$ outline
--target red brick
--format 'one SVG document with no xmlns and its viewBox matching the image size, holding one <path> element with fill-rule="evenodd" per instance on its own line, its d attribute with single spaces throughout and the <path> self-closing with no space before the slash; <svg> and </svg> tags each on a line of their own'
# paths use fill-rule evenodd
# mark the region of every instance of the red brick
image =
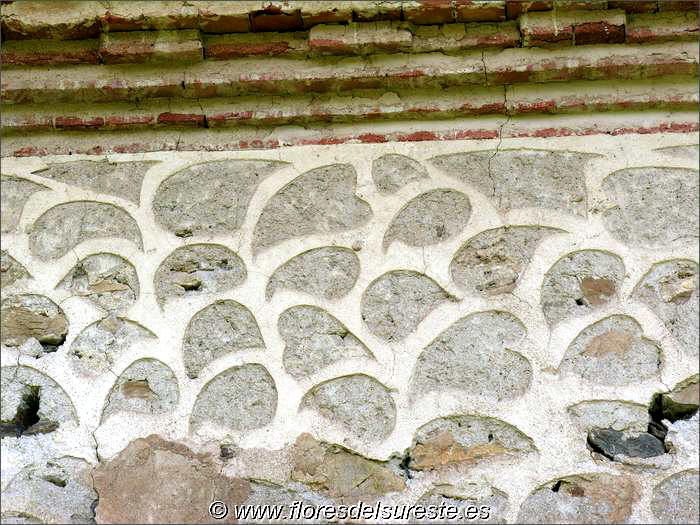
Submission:
<svg viewBox="0 0 700 525">
<path fill-rule="evenodd" d="M 104 33 L 101 40 L 100 55 L 103 61 L 108 64 L 114 64 L 163 61 L 172 62 L 194 62 L 203 60 L 202 44 L 198 30 L 181 30 L 177 31 L 137 31 Z"/>
<path fill-rule="evenodd" d="M 89 118 L 74 116 L 59 116 L 54 119 L 55 127 L 58 129 L 69 129 L 92 128 L 98 128 L 104 125 L 104 119 L 101 117 L 87 117 Z"/>
<path fill-rule="evenodd" d="M 660 12 L 671 11 L 690 11 L 697 12 L 700 6 L 700 2 L 697 0 L 658 0 L 658 9 Z"/>
<path fill-rule="evenodd" d="M 544 11 L 551 10 L 553 6 L 553 0 L 506 0 L 506 18 L 510 20 L 517 19 L 521 14 L 532 11 Z"/>
<path fill-rule="evenodd" d="M 565 43 L 579 45 L 609 43 L 623 43 L 625 36 L 625 24 L 626 20 L 624 11 L 618 10 L 596 11 L 572 11 L 528 13 L 520 17 L 520 24 L 524 47 L 543 47 Z"/>
<path fill-rule="evenodd" d="M 626 38 L 628 43 L 640 43 L 674 41 L 698 41 L 698 14 L 690 12 L 671 12 L 649 15 L 629 15 L 626 30 Z"/>
<path fill-rule="evenodd" d="M 319 54 L 370 54 L 405 51 L 410 50 L 412 44 L 413 36 L 406 23 L 400 22 L 386 21 L 382 22 L 366 22 L 352 23 L 346 26 L 340 25 L 319 25 L 312 28 L 309 33 L 309 45 L 311 50 Z"/>
<path fill-rule="evenodd" d="M 574 26 L 574 45 L 598 44 L 611 43 L 623 43 L 625 40 L 625 25 L 616 25 L 601 21 L 602 22 L 591 22 L 580 24 Z"/>
<path fill-rule="evenodd" d="M 623 9 L 627 14 L 636 13 L 653 13 L 657 11 L 657 0 L 608 0 L 608 9 Z"/>
<path fill-rule="evenodd" d="M 505 9 L 505 1 L 481 0 L 455 0 L 455 20 L 458 22 L 486 22 L 491 21 L 495 22 L 505 20 L 506 16 Z"/>
<path fill-rule="evenodd" d="M 101 19 L 104 30 L 109 31 L 134 31 L 157 30 L 194 29 L 198 27 L 198 17 L 197 8 L 189 2 L 183 1 L 114 1 L 109 3 L 109 8 Z"/>
<path fill-rule="evenodd" d="M 305 33 L 270 33 L 258 34 L 254 33 L 205 36 L 205 55 L 207 59 L 224 60 L 246 56 L 272 56 L 281 55 L 293 57 L 297 56 L 304 57 L 309 50 L 309 43 Z"/>
<path fill-rule="evenodd" d="M 86 40 L 68 41 L 46 40 L 12 40 L 3 42 L 0 52 L 1 60 L 3 67 L 14 66 L 36 66 L 52 64 L 56 65 L 81 64 L 96 64 L 100 62 L 98 53 L 99 42 L 96 38 Z"/>
<path fill-rule="evenodd" d="M 264 3 L 263 9 L 253 11 L 250 15 L 252 30 L 257 32 L 270 31 L 286 31 L 301 30 L 304 26 L 299 9 L 287 9 L 284 2 L 268 2 Z"/>
<path fill-rule="evenodd" d="M 206 33 L 238 33 L 250 31 L 250 20 L 249 13 L 260 8 L 261 2 L 245 1 L 203 1 L 197 3 L 199 28 Z"/>
<path fill-rule="evenodd" d="M 453 22 L 452 4 L 451 0 L 414 0 L 402 4 L 403 19 L 411 22 L 415 24 L 440 24 Z"/>
<path fill-rule="evenodd" d="M 569 24 L 556 24 L 551 12 L 530 12 L 521 16 L 519 20 L 520 31 L 522 36 L 522 43 L 523 47 L 549 47 L 555 45 L 573 45 L 573 27 Z"/>
<path fill-rule="evenodd" d="M 187 126 L 204 127 L 205 123 L 205 117 L 203 114 L 181 113 L 166 112 L 158 115 L 157 122 L 161 124 L 180 126 Z"/>
</svg>

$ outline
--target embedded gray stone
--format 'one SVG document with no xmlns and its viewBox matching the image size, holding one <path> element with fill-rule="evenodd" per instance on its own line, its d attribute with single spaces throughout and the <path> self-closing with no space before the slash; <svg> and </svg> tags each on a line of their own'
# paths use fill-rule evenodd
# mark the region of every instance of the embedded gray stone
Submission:
<svg viewBox="0 0 700 525">
<path fill-rule="evenodd" d="M 541 293 L 541 303 L 545 319 L 550 326 L 573 317 L 586 315 L 618 298 L 618 292 L 625 274 L 625 269 L 621 258 L 613 254 L 597 250 L 583 250 L 568 254 L 557 261 L 544 276 Z"/>
<path fill-rule="evenodd" d="M 51 189 L 44 186 L 22 178 L 5 175 L 0 176 L 0 231 L 4 233 L 17 231 L 22 212 L 27 201 L 34 193 L 41 191 L 46 191 Z"/>
<path fill-rule="evenodd" d="M 362 317 L 372 333 L 385 341 L 399 341 L 406 338 L 430 312 L 446 301 L 456 301 L 456 299 L 430 278 L 420 273 L 408 270 L 395 270 L 384 274 L 372 282 L 363 293 L 361 305 Z"/>
<path fill-rule="evenodd" d="M 617 461 L 624 458 L 650 458 L 662 455 L 666 453 L 665 446 L 661 440 L 649 433 L 641 433 L 632 435 L 628 435 L 620 431 L 609 429 L 601 429 L 597 428 L 591 430 L 588 436 L 588 444 L 593 450 L 602 454 L 606 457 L 612 460 Z"/>
<path fill-rule="evenodd" d="M 133 345 L 142 340 L 157 337 L 152 332 L 137 323 L 127 319 L 111 316 L 90 324 L 80 332 L 71 345 L 68 355 L 72 368 L 81 374 L 94 377 L 109 371 L 118 358 Z"/>
<path fill-rule="evenodd" d="M 195 430 L 208 422 L 231 430 L 242 431 L 263 427 L 271 422 L 275 414 L 277 405 L 277 390 L 273 379 L 265 368 L 258 364 L 247 364 L 230 368 L 215 377 L 207 383 L 197 397 L 189 423 Z"/>
<path fill-rule="evenodd" d="M 408 450 L 409 468 L 416 470 L 431 470 L 453 464 L 464 463 L 471 465 L 496 457 L 520 455 L 536 451 L 532 440 L 512 425 L 495 418 L 473 415 L 457 415 L 435 419 L 420 427 L 415 434 L 412 447 Z"/>
<path fill-rule="evenodd" d="M 677 159 L 683 159 L 694 160 L 697 162 L 699 156 L 700 148 L 697 144 L 692 145 L 683 145 L 658 148 L 653 151 L 655 151 Z"/>
<path fill-rule="evenodd" d="M 398 154 L 386 154 L 372 161 L 372 177 L 377 188 L 380 193 L 389 194 L 394 193 L 403 187 L 418 180 L 429 178 L 426 169 L 418 162 L 406 156 Z"/>
<path fill-rule="evenodd" d="M 698 355 L 699 340 L 698 329 L 700 325 L 698 279 L 698 264 L 690 260 L 677 259 L 658 263 L 653 265 L 650 270 L 637 285 L 632 295 L 634 299 L 646 304 L 661 320 L 667 329 L 680 344 L 681 348 L 690 355 Z"/>
<path fill-rule="evenodd" d="M 11 256 L 5 249 L 0 252 L 0 288 L 3 288 L 11 286 L 26 279 L 31 279 L 31 276 L 24 266 Z"/>
<path fill-rule="evenodd" d="M 216 293 L 231 289 L 243 283 L 247 276 L 245 265 L 239 256 L 225 246 L 213 244 L 194 244 L 175 249 L 159 266 L 154 277 L 154 286 L 157 299 L 162 308 L 167 299 L 174 297 L 186 297 L 195 295 Z"/>
<path fill-rule="evenodd" d="M 410 523 L 430 524 L 473 523 L 478 519 L 478 523 L 506 523 L 505 516 L 509 507 L 507 494 L 482 482 L 461 482 L 455 485 L 444 483 L 434 486 L 423 494 L 415 504 L 425 507 L 428 512 L 424 518 L 420 519 L 415 517 L 415 510 Z M 454 507 L 460 512 L 455 519 L 449 519 L 444 509 L 446 507 Z M 437 508 L 434 512 L 430 510 L 431 505 Z M 443 509 L 441 516 L 440 512 L 441 506 Z"/>
<path fill-rule="evenodd" d="M 594 401 L 584 401 L 568 407 L 567 411 L 577 427 L 582 431 L 587 433 L 594 428 L 609 429 L 629 433 L 646 433 L 649 422 L 648 406 L 625 401 L 592 400 Z"/>
<path fill-rule="evenodd" d="M 29 234 L 29 245 L 32 255 L 45 260 L 62 257 L 78 244 L 87 240 L 118 237 L 133 242 L 139 249 L 143 249 L 141 234 L 135 220 L 124 210 L 111 204 L 89 201 L 76 201 L 55 206 L 41 215 L 34 223 Z"/>
<path fill-rule="evenodd" d="M 92 485 L 92 467 L 86 460 L 66 456 L 31 464 L 23 468 L 12 480 L 2 494 L 3 504 L 3 514 L 2 523 L 94 523 L 94 515 L 93 506 L 99 498 Z M 24 521 L 6 521 L 6 514 L 24 518 Z"/>
<path fill-rule="evenodd" d="M 286 345 L 284 350 L 283 359 L 285 370 L 296 378 L 307 377 L 336 362 L 347 359 L 368 358 L 373 358 L 372 354 L 360 340 L 356 337 L 339 321 L 323 310 L 315 306 L 303 305 L 289 308 L 280 314 L 278 321 L 278 330 Z"/>
<path fill-rule="evenodd" d="M 593 383 L 612 385 L 626 385 L 649 379 L 659 373 L 661 358 L 661 350 L 655 343 L 643 337 L 641 326 L 632 317 L 621 315 L 613 315 L 590 325 L 581 331 L 569 346 L 565 353 L 559 369 L 563 373 L 574 373 Z"/>
<path fill-rule="evenodd" d="M 595 154 L 524 149 L 512 149 L 510 150 L 482 151 L 444 155 L 429 159 L 433 164 L 448 175 L 473 186 L 485 195 L 491 198 L 495 206 L 504 213 L 512 209 L 538 207 L 586 217 L 587 198 L 585 182 L 585 167 L 589 161 L 600 156 Z"/>
<path fill-rule="evenodd" d="M 329 300 L 337 299 L 347 295 L 356 283 L 360 270 L 359 259 L 352 249 L 335 246 L 329 246 L 309 250 L 294 257 L 275 270 L 268 283 L 266 290 L 266 297 L 269 301 L 278 289 L 288 289 Z"/>
<path fill-rule="evenodd" d="M 86 160 L 47 164 L 47 168 L 33 172 L 40 176 L 85 189 L 104 194 L 116 196 L 139 205 L 142 184 L 145 174 L 158 161 L 144 161 L 112 162 L 105 160 L 94 161 Z"/>
<path fill-rule="evenodd" d="M 677 240 L 687 241 L 698 238 L 699 224 L 698 214 L 700 185 L 697 170 L 665 167 L 626 168 L 611 174 L 602 182 L 602 188 L 611 204 L 602 214 L 605 227 L 613 237 L 626 244 L 635 247 L 655 248 L 667 246 Z"/>
<path fill-rule="evenodd" d="M 329 423 L 337 425 L 354 437 L 363 441 L 379 441 L 385 439 L 392 431 L 395 425 L 396 415 L 396 409 L 395 404 L 387 388 L 372 377 L 362 374 L 356 374 L 337 378 L 318 384 L 308 391 L 302 400 L 300 408 L 314 410 Z"/>
<path fill-rule="evenodd" d="M 148 414 L 159 414 L 171 412 L 178 403 L 179 395 L 177 380 L 169 367 L 160 361 L 153 359 L 140 359 L 130 365 L 119 376 L 107 397 L 101 418 L 103 422 L 116 412 L 134 412 Z"/>
<path fill-rule="evenodd" d="M 416 394 L 434 391 L 457 390 L 471 395 L 499 399 L 508 399 L 522 395 L 529 387 L 532 376 L 532 367 L 527 358 L 512 349 L 525 340 L 526 329 L 518 319 L 511 314 L 499 311 L 488 311 L 471 314 L 457 321 L 435 338 L 421 353 L 414 368 L 411 390 Z"/>
<path fill-rule="evenodd" d="M 624 475 L 612 475 L 604 473 L 572 475 L 554 480 L 538 488 L 529 495 L 522 505 L 516 523 L 554 524 L 558 523 L 585 524 L 629 523 L 634 505 L 640 500 L 640 488 L 632 478 Z"/>
<path fill-rule="evenodd" d="M 38 358 L 45 353 L 56 351 L 65 341 L 68 331 L 69 323 L 62 309 L 50 299 L 42 295 L 30 294 L 17 294 L 9 297 L 2 302 L 0 308 L 0 341 L 4 346 L 19 347 L 19 352 L 28 354 Z"/>
<path fill-rule="evenodd" d="M 208 364 L 230 353 L 245 350 L 265 350 L 265 345 L 256 321 L 252 313 L 244 306 L 232 300 L 222 300 L 209 305 L 195 314 L 187 326 L 183 339 L 183 356 L 187 376 L 195 379 Z"/>
<path fill-rule="evenodd" d="M 242 226 L 251 199 L 261 181 L 288 164 L 284 162 L 260 160 L 221 160 L 192 165 L 165 179 L 158 188 L 152 203 L 155 218 L 162 227 L 178 236 L 229 234 Z"/>
<path fill-rule="evenodd" d="M 1 396 L 0 411 L 0 435 L 4 438 L 14 436 L 24 439 L 34 434 L 52 432 L 62 425 L 72 423 L 77 424 L 78 420 L 73 404 L 63 389 L 51 378 L 35 369 L 25 366 L 7 366 L 0 368 L 0 392 Z"/>
<path fill-rule="evenodd" d="M 435 189 L 417 196 L 407 203 L 392 220 L 384 237 L 383 245 L 386 250 L 396 239 L 409 246 L 423 247 L 440 243 L 453 237 L 462 231 L 468 223 L 471 213 L 471 206 L 468 197 L 464 194 L 455 190 L 447 189 Z"/>
<path fill-rule="evenodd" d="M 253 251 L 256 253 L 287 240 L 313 234 L 342 232 L 360 227 L 370 220 L 372 213 L 368 204 L 355 195 L 357 179 L 355 169 L 349 164 L 335 164 L 311 170 L 299 176 L 281 189 L 266 203 L 253 234 Z"/>
<path fill-rule="evenodd" d="M 86 257 L 77 263 L 73 268 L 62 280 L 57 287 L 69 290 L 72 294 L 85 297 L 99 307 L 109 312 L 124 312 L 135 303 L 139 293 L 139 283 L 136 271 L 132 264 L 120 256 L 108 253 L 101 253 Z"/>
<path fill-rule="evenodd" d="M 682 524 L 698 523 L 700 518 L 698 498 L 699 488 L 699 474 L 697 470 L 687 470 L 675 474 L 666 478 L 653 488 L 651 506 L 652 513 L 663 523 Z"/>
<path fill-rule="evenodd" d="M 450 264 L 450 270 L 453 280 L 462 288 L 476 294 L 493 295 L 511 292 L 517 285 L 520 278 L 528 266 L 537 247 L 545 237 L 558 233 L 564 233 L 563 230 L 538 226 L 506 226 L 484 231 L 469 239 L 456 253 Z"/>
</svg>

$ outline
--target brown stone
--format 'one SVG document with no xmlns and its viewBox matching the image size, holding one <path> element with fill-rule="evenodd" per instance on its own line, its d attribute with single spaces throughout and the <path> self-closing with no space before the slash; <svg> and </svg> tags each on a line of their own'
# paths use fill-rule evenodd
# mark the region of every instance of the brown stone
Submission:
<svg viewBox="0 0 700 525">
<path fill-rule="evenodd" d="M 698 381 L 698 377 L 697 375 L 683 382 L 674 389 L 668 396 L 674 403 L 688 405 L 700 405 L 700 384 Z"/>
<path fill-rule="evenodd" d="M 583 353 L 595 357 L 600 357 L 611 353 L 623 355 L 630 349 L 634 339 L 633 335 L 625 332 L 613 331 L 609 331 L 592 338 Z"/>
<path fill-rule="evenodd" d="M 38 313 L 26 308 L 18 307 L 10 307 L 2 310 L 1 318 L 2 332 L 2 343 L 11 346 L 20 346 L 28 339 L 33 337 L 41 343 L 51 345 L 59 345 L 63 343 L 67 334 L 68 326 L 65 316 L 61 313 L 51 317 Z"/>
<path fill-rule="evenodd" d="M 470 447 L 465 447 L 456 442 L 452 434 L 448 431 L 444 431 L 428 441 L 416 445 L 411 453 L 411 468 L 418 470 L 425 470 L 432 469 L 446 465 L 458 463 L 474 464 L 480 460 L 504 455 L 508 450 L 497 442 L 480 444 Z"/>
<path fill-rule="evenodd" d="M 208 514 L 209 505 L 216 500 L 224 502 L 229 506 L 243 504 L 250 492 L 249 483 L 245 480 L 223 476 L 219 468 L 208 455 L 195 453 L 183 444 L 167 441 L 156 435 L 151 436 L 134 440 L 112 460 L 100 464 L 93 473 L 94 486 L 100 497 L 96 512 L 96 521 L 100 523 L 209 523 L 214 521 Z M 230 513 L 221 523 L 232 523 L 236 520 Z"/>
<path fill-rule="evenodd" d="M 317 441 L 307 432 L 298 437 L 292 449 L 293 468 L 291 478 L 340 501 L 355 502 L 359 499 L 376 497 L 388 493 L 404 490 L 405 482 L 380 461 L 370 460 L 338 445 L 333 445 Z"/>
<path fill-rule="evenodd" d="M 582 280 L 580 285 L 581 291 L 590 304 L 594 306 L 599 306 L 608 302 L 609 298 L 615 295 L 616 290 L 614 282 L 608 279 L 587 277 Z"/>
<path fill-rule="evenodd" d="M 151 389 L 147 380 L 134 380 L 132 381 L 128 381 L 121 385 L 121 389 L 124 397 L 131 398 L 150 399 L 154 397 L 154 393 Z"/>
</svg>

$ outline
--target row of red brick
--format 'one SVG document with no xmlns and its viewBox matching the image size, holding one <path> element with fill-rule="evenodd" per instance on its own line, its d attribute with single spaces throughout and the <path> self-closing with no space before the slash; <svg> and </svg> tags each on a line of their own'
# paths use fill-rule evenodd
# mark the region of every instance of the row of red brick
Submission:
<svg viewBox="0 0 700 525">
<path fill-rule="evenodd" d="M 586 46 L 554 49 L 516 48 L 468 52 L 457 56 L 426 54 L 403 54 L 335 59 L 311 60 L 271 57 L 247 57 L 224 61 L 207 61 L 191 64 L 186 68 L 166 64 L 154 70 L 138 64 L 116 65 L 85 65 L 5 70 L 0 83 L 0 96 L 5 104 L 50 103 L 139 102 L 155 98 L 184 98 L 188 99 L 227 98 L 249 95 L 303 95 L 311 93 L 345 93 L 364 89 L 405 90 L 418 89 L 443 89 L 455 86 L 498 86 L 521 83 L 567 82 L 577 80 L 626 80 L 647 79 L 669 75 L 698 76 L 698 46 L 690 42 L 672 42 L 663 44 Z"/>
<path fill-rule="evenodd" d="M 223 60 L 246 56 L 284 56 L 297 58 L 324 55 L 363 55 L 400 52 L 411 53 L 441 52 L 447 54 L 474 49 L 524 47 L 544 47 L 608 43 L 639 43 L 698 40 L 698 14 L 689 12 L 627 15 L 621 10 L 591 11 L 536 12 L 523 14 L 517 22 L 451 24 L 419 26 L 406 22 L 359 22 L 346 25 L 317 25 L 308 32 L 208 35 L 194 29 L 102 33 L 101 38 L 75 41 L 29 40 L 6 41 L 2 47 L 2 61 L 4 66 L 32 66 L 48 64 L 111 64 L 165 61 L 197 62 L 206 59 Z"/>
<path fill-rule="evenodd" d="M 11 106 L 2 111 L 1 124 L 4 133 L 53 130 L 108 130 L 169 127 L 205 127 L 307 125 L 330 123 L 399 120 L 433 120 L 497 114 L 508 115 L 647 110 L 691 111 L 697 109 L 698 101 L 696 80 L 673 78 L 667 79 L 619 82 L 613 86 L 606 81 L 542 85 L 523 84 L 485 88 L 451 88 L 440 91 L 439 95 L 433 90 L 388 93 L 380 91 L 344 96 L 331 94 L 290 97 L 253 96 L 234 99 L 206 99 L 196 103 L 186 100 L 150 101 L 135 107 L 130 104 L 58 105 L 52 104 Z"/>
<path fill-rule="evenodd" d="M 101 32 L 188 29 L 197 29 L 210 33 L 266 32 L 307 30 L 318 24 L 389 20 L 431 25 L 458 22 L 497 22 L 515 19 L 526 12 L 589 9 L 598 10 L 621 9 L 628 13 L 649 13 L 668 11 L 698 11 L 698 0 L 352 0 L 330 1 L 296 0 L 239 0 L 235 1 L 204 1 L 198 2 L 176 1 L 145 2 L 141 1 L 2 1 L 0 27 L 4 40 L 19 39 L 51 39 L 72 40 L 97 38 Z"/>
</svg>

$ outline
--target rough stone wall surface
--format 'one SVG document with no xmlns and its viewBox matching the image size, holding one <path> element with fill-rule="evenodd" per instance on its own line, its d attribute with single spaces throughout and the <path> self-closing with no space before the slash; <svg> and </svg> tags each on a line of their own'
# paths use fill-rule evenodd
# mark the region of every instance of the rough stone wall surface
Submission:
<svg viewBox="0 0 700 525">
<path fill-rule="evenodd" d="M 663 134 L 301 146 L 273 150 L 16 157 L 2 159 L 2 521 L 12 523 L 206 522 L 212 498 L 230 505 L 303 502 L 310 505 L 352 503 L 489 505 L 491 523 L 698 523 L 698 133 Z"/>
</svg>

